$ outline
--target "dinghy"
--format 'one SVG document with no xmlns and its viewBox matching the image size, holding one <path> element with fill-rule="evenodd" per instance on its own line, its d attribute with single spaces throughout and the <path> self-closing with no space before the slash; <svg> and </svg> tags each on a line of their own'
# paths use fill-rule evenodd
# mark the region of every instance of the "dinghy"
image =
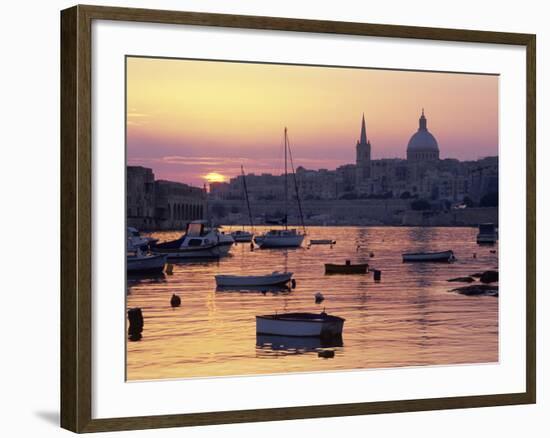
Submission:
<svg viewBox="0 0 550 438">
<path fill-rule="evenodd" d="M 441 252 L 421 253 L 408 253 L 402 254 L 403 262 L 450 262 L 455 260 L 454 252 L 451 250 Z"/>
<path fill-rule="evenodd" d="M 154 255 L 142 253 L 139 249 L 135 251 L 129 251 L 127 254 L 127 274 L 160 274 L 163 272 L 166 261 L 166 255 Z"/>
<path fill-rule="evenodd" d="M 342 334 L 345 319 L 335 316 L 329 315 L 324 311 L 320 313 L 291 313 L 268 315 L 256 316 L 256 334 L 269 335 L 307 337 L 327 337 L 338 336 Z"/>
<path fill-rule="evenodd" d="M 325 264 L 325 274 L 367 274 L 369 265 L 367 264 L 352 264 L 348 259 L 345 264 L 341 265 L 342 264 L 328 264 L 330 263 Z"/>
<path fill-rule="evenodd" d="M 332 245 L 336 243 L 336 241 L 335 240 L 327 239 L 311 239 L 309 243 L 311 245 Z"/>
<path fill-rule="evenodd" d="M 285 285 L 290 282 L 293 274 L 292 272 L 275 272 L 265 275 L 246 276 L 230 275 L 216 275 L 215 277 L 216 283 L 218 287 L 242 287 L 265 286 L 270 286 Z"/>
</svg>

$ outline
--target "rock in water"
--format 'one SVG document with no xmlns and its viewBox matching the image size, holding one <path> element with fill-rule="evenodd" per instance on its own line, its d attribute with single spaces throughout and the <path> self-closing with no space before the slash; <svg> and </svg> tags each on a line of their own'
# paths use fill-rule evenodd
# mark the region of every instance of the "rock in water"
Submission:
<svg viewBox="0 0 550 438">
<path fill-rule="evenodd" d="M 471 296 L 479 296 L 481 295 L 498 297 L 498 290 L 499 292 L 498 286 L 482 285 L 479 284 L 475 285 L 465 286 L 453 289 L 452 291 L 457 292 L 464 295 Z"/>
<path fill-rule="evenodd" d="M 459 277 L 446 280 L 449 282 L 463 282 L 470 283 L 475 281 L 475 279 L 471 277 L 467 276 L 469 277 Z"/>
<path fill-rule="evenodd" d="M 483 272 L 480 278 L 480 282 L 487 284 L 488 283 L 498 282 L 499 278 L 499 276 L 498 271 L 488 270 L 490 271 L 487 271 Z"/>
</svg>

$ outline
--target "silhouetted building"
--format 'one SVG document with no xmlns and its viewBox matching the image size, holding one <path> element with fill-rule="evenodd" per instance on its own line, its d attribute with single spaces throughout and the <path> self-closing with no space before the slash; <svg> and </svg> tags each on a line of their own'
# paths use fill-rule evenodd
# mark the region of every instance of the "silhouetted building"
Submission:
<svg viewBox="0 0 550 438">
<path fill-rule="evenodd" d="M 126 196 L 127 220 L 127 226 L 131 226 L 141 230 L 170 229 L 183 229 L 187 223 L 193 220 L 204 219 L 206 215 L 206 190 L 181 183 L 161 180 L 156 182 L 152 169 L 139 166 L 127 166 L 126 178 L 127 182 Z"/>
<path fill-rule="evenodd" d="M 407 160 L 411 162 L 420 162 L 435 161 L 439 160 L 439 149 L 437 141 L 433 135 L 427 130 L 427 120 L 424 114 L 424 109 L 422 109 L 422 113 L 420 118 L 418 131 L 410 138 L 407 149 Z"/>
<path fill-rule="evenodd" d="M 356 185 L 362 185 L 371 175 L 371 145 L 369 140 L 367 139 L 365 118 L 363 113 L 361 127 L 360 138 L 356 145 Z"/>
</svg>

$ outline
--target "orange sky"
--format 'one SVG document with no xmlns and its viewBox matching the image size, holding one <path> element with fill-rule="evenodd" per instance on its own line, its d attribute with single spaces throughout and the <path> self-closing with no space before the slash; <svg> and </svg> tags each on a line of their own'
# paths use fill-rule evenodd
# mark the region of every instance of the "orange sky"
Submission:
<svg viewBox="0 0 550 438">
<path fill-rule="evenodd" d="M 373 158 L 405 157 L 407 141 L 418 128 L 418 118 L 424 106 L 429 128 L 438 141 L 442 158 L 475 159 L 485 156 L 498 154 L 498 76 L 461 74 L 299 66 L 145 58 L 127 58 L 127 140 L 128 164 L 152 167 L 157 179 L 167 179 L 199 185 L 206 181 L 205 175 L 218 173 L 227 179 L 239 173 L 241 162 L 248 173 L 281 172 L 283 128 L 287 125 L 295 163 L 311 169 L 325 168 L 333 169 L 342 164 L 355 162 L 355 142 L 359 136 L 361 114 L 365 114 L 368 138 L 371 142 Z"/>
</svg>

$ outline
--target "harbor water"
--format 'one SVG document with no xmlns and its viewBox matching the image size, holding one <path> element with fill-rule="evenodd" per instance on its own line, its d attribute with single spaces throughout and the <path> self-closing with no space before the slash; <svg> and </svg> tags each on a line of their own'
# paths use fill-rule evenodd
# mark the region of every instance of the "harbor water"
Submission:
<svg viewBox="0 0 550 438">
<path fill-rule="evenodd" d="M 143 337 L 140 341 L 127 343 L 127 380 L 136 380 L 323 371 L 412 366 L 487 363 L 498 361 L 498 298 L 490 296 L 464 296 L 450 290 L 465 285 L 446 280 L 498 268 L 498 246 L 480 246 L 476 244 L 477 228 L 442 227 L 311 227 L 301 249 L 250 249 L 250 243 L 235 244 L 228 257 L 217 260 L 174 263 L 173 274 L 151 277 L 128 278 L 127 308 L 141 307 L 144 319 Z M 256 335 L 255 315 L 290 312 L 319 312 L 323 311 L 346 319 L 342 338 L 326 342 L 313 338 L 283 338 Z M 296 288 L 290 291 L 216 291 L 215 274 L 252 275 L 270 273 L 274 271 L 289 271 L 294 273 Z M 365 275 L 324 275 L 324 263 L 345 263 L 346 259 L 356 263 L 368 263 L 371 269 L 381 270 L 381 282 L 374 281 L 372 272 Z M 457 259 L 454 263 L 403 263 L 401 254 L 405 252 L 442 251 L 452 248 Z M 162 241 L 179 237 L 181 232 L 158 232 L 150 234 Z M 307 246 L 310 239 L 333 239 L 337 244 Z M 181 296 L 181 307 L 172 308 L 169 302 L 173 293 Z M 317 353 L 326 349 L 334 350 L 334 357 L 324 358 Z M 314 295 L 320 291 L 326 300 L 316 305 Z M 265 231 L 265 227 L 256 227 L 256 234 Z"/>
</svg>

